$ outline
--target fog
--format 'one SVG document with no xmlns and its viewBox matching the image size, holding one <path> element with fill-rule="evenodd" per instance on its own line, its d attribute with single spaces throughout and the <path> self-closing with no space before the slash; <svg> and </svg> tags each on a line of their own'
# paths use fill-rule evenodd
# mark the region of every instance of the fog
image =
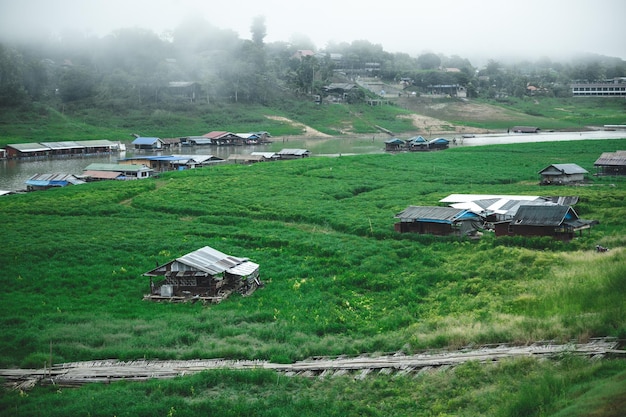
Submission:
<svg viewBox="0 0 626 417">
<path fill-rule="evenodd" d="M 200 17 L 221 29 L 232 29 L 242 38 L 250 38 L 250 29 L 253 19 L 258 16 L 264 16 L 267 30 L 265 42 L 288 41 L 296 36 L 309 38 L 318 49 L 324 49 L 328 44 L 364 40 L 380 45 L 388 52 L 403 52 L 415 56 L 425 52 L 459 56 L 472 59 L 533 58 L 547 56 L 556 59 L 584 53 L 598 54 L 626 59 L 626 0 L 479 0 L 399 0 L 392 2 L 340 1 L 320 0 L 303 2 L 291 0 L 235 0 L 224 2 L 195 0 L 0 0 L 0 40 L 31 37 L 48 39 L 67 31 L 101 37 L 121 28 L 144 28 L 164 36 L 190 16 Z"/>
</svg>

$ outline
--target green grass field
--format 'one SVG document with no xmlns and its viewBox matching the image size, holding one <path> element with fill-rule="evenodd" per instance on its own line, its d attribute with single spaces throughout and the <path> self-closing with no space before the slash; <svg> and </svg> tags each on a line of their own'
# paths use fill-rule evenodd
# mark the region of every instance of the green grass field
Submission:
<svg viewBox="0 0 626 417">
<path fill-rule="evenodd" d="M 626 179 L 590 176 L 586 187 L 540 187 L 537 172 L 551 163 L 575 163 L 594 173 L 593 163 L 602 152 L 626 149 L 626 139 L 454 148 L 442 152 L 348 156 L 258 164 L 250 166 L 231 165 L 164 174 L 158 179 L 127 182 L 105 182 L 0 198 L 2 285 L 0 367 L 42 367 L 52 353 L 53 363 L 95 359 L 241 358 L 288 362 L 314 356 L 390 352 L 413 353 L 428 348 L 456 348 L 472 344 L 582 340 L 604 336 L 626 338 Z M 66 389 L 40 387 L 28 392 L 0 391 L 1 415 L 219 415 L 426 416 L 441 415 L 546 416 L 587 406 L 604 416 L 612 415 L 606 404 L 624 405 L 626 365 L 623 360 L 592 361 L 567 357 L 557 361 L 515 360 L 489 365 L 471 364 L 417 376 L 375 376 L 359 382 L 348 376 L 323 380 L 286 377 L 262 371 L 219 371 L 171 380 Z M 581 218 L 598 220 L 600 224 L 570 243 L 524 238 L 503 239 L 487 234 L 479 241 L 395 233 L 394 215 L 409 205 L 434 205 L 450 193 L 576 195 L 581 199 L 575 208 Z M 246 299 L 236 295 L 217 305 L 153 303 L 141 300 L 148 290 L 147 269 L 206 245 L 259 263 L 265 286 Z M 609 401 L 601 402 L 597 386 L 606 386 Z M 612 249 L 607 253 L 595 253 L 597 243 Z"/>
</svg>

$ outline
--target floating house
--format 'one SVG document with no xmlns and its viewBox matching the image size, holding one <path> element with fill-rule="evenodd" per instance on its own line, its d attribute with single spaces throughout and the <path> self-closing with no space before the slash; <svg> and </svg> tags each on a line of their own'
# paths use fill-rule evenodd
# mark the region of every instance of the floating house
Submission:
<svg viewBox="0 0 626 417">
<path fill-rule="evenodd" d="M 54 173 L 52 174 L 35 174 L 25 181 L 28 191 L 45 190 L 52 188 L 58 188 L 70 185 L 77 185 L 86 183 L 75 176 L 71 174 Z"/>
<path fill-rule="evenodd" d="M 278 158 L 282 160 L 287 159 L 299 159 L 309 157 L 312 153 L 306 149 L 282 149 L 281 151 L 277 152 L 277 154 Z"/>
<path fill-rule="evenodd" d="M 223 159 L 212 155 L 163 155 L 161 156 L 135 156 L 119 160 L 118 163 L 122 165 L 144 165 L 152 169 L 156 172 L 164 172 L 178 170 L 193 169 L 210 165 L 224 161 Z"/>
<path fill-rule="evenodd" d="M 421 136 L 415 136 L 417 137 L 410 138 L 407 142 L 407 146 L 409 150 L 414 151 L 424 151 L 428 150 L 428 142 Z"/>
<path fill-rule="evenodd" d="M 211 145 L 223 145 L 240 146 L 244 144 L 245 140 L 237 135 L 233 133 L 225 131 L 213 131 L 202 135 L 205 139 L 209 139 Z M 194 143 L 199 144 L 197 140 Z"/>
<path fill-rule="evenodd" d="M 165 144 L 160 138 L 152 137 L 137 137 L 132 143 L 132 144 L 136 150 L 158 150 L 164 148 Z"/>
<path fill-rule="evenodd" d="M 6 157 L 10 159 L 17 158 L 36 158 L 49 157 L 80 156 L 104 153 L 111 153 L 117 151 L 125 150 L 125 146 L 120 143 L 107 140 L 89 140 L 85 141 L 72 141 L 54 142 L 32 143 L 10 144 L 5 147 Z"/>
<path fill-rule="evenodd" d="M 121 180 L 131 180 L 148 178 L 153 175 L 154 170 L 144 165 L 120 164 L 94 163 L 89 165 L 84 169 L 82 177 L 88 180 L 114 179 Z"/>
<path fill-rule="evenodd" d="M 404 140 L 397 138 L 392 138 L 386 141 L 385 142 L 385 150 L 388 151 L 401 151 L 405 149 L 406 147 L 406 143 Z"/>
<path fill-rule="evenodd" d="M 262 285 L 259 276 L 259 265 L 246 259 L 228 255 L 208 246 L 206 246 L 197 250 L 163 264 L 143 274 L 145 276 L 150 277 L 150 293 L 143 298 L 158 301 L 197 301 L 218 303 L 225 299 L 234 292 L 249 295 Z"/>
<path fill-rule="evenodd" d="M 440 150 L 447 149 L 449 146 L 449 142 L 447 139 L 443 138 L 438 138 L 428 141 L 428 149 L 431 150 Z"/>
</svg>

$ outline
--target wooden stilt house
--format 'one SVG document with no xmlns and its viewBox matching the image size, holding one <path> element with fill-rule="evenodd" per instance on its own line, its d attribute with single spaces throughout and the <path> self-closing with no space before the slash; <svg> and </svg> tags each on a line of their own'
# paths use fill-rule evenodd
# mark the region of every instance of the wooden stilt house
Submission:
<svg viewBox="0 0 626 417">
<path fill-rule="evenodd" d="M 143 299 L 175 301 L 198 301 L 218 303 L 235 291 L 245 295 L 251 294 L 261 283 L 259 276 L 259 265 L 250 261 L 246 258 L 240 258 L 228 255 L 210 247 L 206 246 L 195 251 L 161 265 L 143 274 L 150 277 L 150 294 L 146 295 Z"/>
</svg>

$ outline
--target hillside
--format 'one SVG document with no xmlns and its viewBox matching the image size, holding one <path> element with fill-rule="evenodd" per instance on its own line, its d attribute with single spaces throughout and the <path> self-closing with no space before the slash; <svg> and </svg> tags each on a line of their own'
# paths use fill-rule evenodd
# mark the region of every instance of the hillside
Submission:
<svg viewBox="0 0 626 417">
<path fill-rule="evenodd" d="M 215 167 L 166 174 L 155 180 L 104 182 L 0 199 L 1 238 L 7 244 L 0 255 L 4 295 L 0 310 L 5 337 L 0 343 L 2 367 L 41 367 L 46 363 L 109 359 L 239 359 L 289 363 L 321 355 L 357 355 L 380 352 L 416 353 L 429 349 L 505 343 L 523 345 L 539 341 L 566 342 L 608 336 L 624 339 L 626 214 L 626 181 L 617 177 L 591 177 L 585 187 L 538 187 L 537 172 L 550 163 L 576 163 L 590 171 L 600 152 L 626 149 L 626 140 L 601 140 L 590 144 L 584 141 L 456 148 L 440 152 L 350 156 Z M 424 373 L 418 377 L 375 375 L 360 382 L 348 376 L 330 379 L 280 378 L 268 371 L 218 371 L 137 386 L 123 383 L 71 391 L 37 388 L 26 396 L 3 391 L 0 408 L 5 415 L 31 415 L 39 406 L 40 414 L 142 415 L 165 414 L 174 409 L 181 415 L 196 415 L 210 409 L 222 415 L 294 415 L 294 410 L 308 409 L 312 415 L 550 415 L 581 400 L 588 405 L 597 399 L 593 386 L 606 386 L 611 403 L 619 404 L 624 395 L 623 378 L 626 366 L 622 360 L 589 361 L 565 355 L 563 361 L 545 363 L 528 358 L 484 366 L 472 362 L 449 371 Z M 438 205 L 439 200 L 452 193 L 578 196 L 577 214 L 600 223 L 568 244 L 545 238 L 496 238 L 488 232 L 478 241 L 394 232 L 394 215 L 410 205 Z M 141 300 L 150 287 L 145 271 L 205 245 L 258 262 L 265 286 L 249 297 L 234 296 L 217 305 L 154 303 Z M 110 395 L 118 400 L 98 409 L 88 399 L 106 403 Z M 610 248 L 606 253 L 594 252 L 597 244 Z M 66 405 L 50 406 L 54 397 Z"/>
</svg>

